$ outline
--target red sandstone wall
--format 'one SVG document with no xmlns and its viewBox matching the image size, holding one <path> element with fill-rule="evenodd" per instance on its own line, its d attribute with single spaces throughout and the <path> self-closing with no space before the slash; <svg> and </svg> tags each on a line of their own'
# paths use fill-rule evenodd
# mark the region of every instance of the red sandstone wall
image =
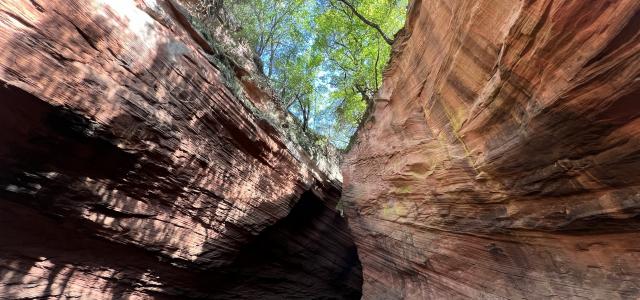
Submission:
<svg viewBox="0 0 640 300">
<path fill-rule="evenodd" d="M 358 297 L 360 286 L 359 263 L 345 221 L 332 209 L 340 195 L 340 181 L 320 169 L 252 106 L 254 100 L 264 107 L 264 99 L 238 100 L 238 93 L 247 95 L 243 89 L 235 91 L 224 66 L 168 1 L 129 1 L 93 0 L 73 1 L 13 0 L 0 3 L 0 298 L 77 297 L 89 299 L 150 298 L 201 298 Z"/>
<path fill-rule="evenodd" d="M 608 1 L 498 0 L 460 1 L 412 0 L 406 29 L 395 42 L 395 53 L 375 105 L 343 165 L 345 200 L 351 228 L 354 232 L 364 272 L 364 299 L 436 299 L 477 298 L 546 299 L 551 298 L 634 299 L 640 296 L 640 139 L 640 2 L 633 0 Z"/>
</svg>

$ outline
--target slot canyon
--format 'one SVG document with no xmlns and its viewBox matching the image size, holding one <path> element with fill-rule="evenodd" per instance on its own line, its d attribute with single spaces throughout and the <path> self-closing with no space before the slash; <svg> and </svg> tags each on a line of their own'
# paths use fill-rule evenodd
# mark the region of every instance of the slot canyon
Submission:
<svg viewBox="0 0 640 300">
<path fill-rule="evenodd" d="M 405 26 L 395 37 L 381 85 L 345 153 L 315 145 L 301 136 L 294 116 L 274 100 L 273 93 L 260 75 L 254 58 L 221 28 L 213 43 L 193 26 L 184 0 L 0 0 L 0 277 L 0 299 L 639 299 L 640 291 L 640 0 L 409 0 Z"/>
</svg>

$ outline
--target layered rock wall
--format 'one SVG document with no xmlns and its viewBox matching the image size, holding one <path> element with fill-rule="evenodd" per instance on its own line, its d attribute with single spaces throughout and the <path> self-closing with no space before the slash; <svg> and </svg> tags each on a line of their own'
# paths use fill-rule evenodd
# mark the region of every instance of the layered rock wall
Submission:
<svg viewBox="0 0 640 300">
<path fill-rule="evenodd" d="M 640 139 L 640 2 L 633 0 L 607 1 L 415 0 L 410 3 L 407 25 L 395 41 L 394 54 L 374 107 L 343 164 L 344 200 L 363 266 L 365 299 L 546 299 L 550 298 L 613 299 L 637 299 L 640 295 Z"/>
<path fill-rule="evenodd" d="M 0 215 L 0 298 L 83 298 L 87 299 L 186 298 L 358 298 L 361 281 L 359 263 L 346 223 L 333 208 L 340 196 L 340 179 L 327 168 L 320 168 L 281 131 L 283 111 L 269 118 L 269 98 L 239 78 L 250 73 L 242 64 L 230 65 L 191 26 L 174 1 L 93 0 L 77 1 L 8 0 L 0 3 Z"/>
</svg>

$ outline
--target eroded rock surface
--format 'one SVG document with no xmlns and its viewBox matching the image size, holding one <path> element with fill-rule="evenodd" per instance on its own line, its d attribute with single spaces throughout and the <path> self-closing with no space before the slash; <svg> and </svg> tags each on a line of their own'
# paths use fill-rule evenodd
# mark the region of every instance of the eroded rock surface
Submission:
<svg viewBox="0 0 640 300">
<path fill-rule="evenodd" d="M 175 2 L 147 0 L 131 1 L 91 0 L 75 1 L 12 0 L 0 2 L 0 220 L 0 298 L 82 298 L 86 299 L 157 298 L 277 299 L 288 298 L 359 298 L 361 280 L 360 265 L 346 223 L 333 208 L 341 194 L 339 178 L 326 166 L 320 168 L 282 132 L 279 123 L 286 113 L 269 116 L 268 93 L 259 93 L 256 86 L 247 87 L 242 77 L 250 73 L 240 65 L 226 66 L 220 55 L 191 27 Z"/>
<path fill-rule="evenodd" d="M 411 3 L 406 28 L 395 41 L 395 53 L 372 111 L 343 165 L 345 204 L 363 266 L 364 282 L 363 293 L 365 299 L 453 299 L 457 298 L 510 299 L 637 299 L 640 293 L 640 118 L 640 2 L 633 0 L 607 1 L 500 0 L 458 1 L 415 0 Z"/>
</svg>

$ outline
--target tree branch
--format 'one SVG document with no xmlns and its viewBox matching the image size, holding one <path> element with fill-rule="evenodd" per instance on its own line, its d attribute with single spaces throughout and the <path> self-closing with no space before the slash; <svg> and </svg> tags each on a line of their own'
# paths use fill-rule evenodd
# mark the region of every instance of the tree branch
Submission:
<svg viewBox="0 0 640 300">
<path fill-rule="evenodd" d="M 379 39 L 377 39 L 377 54 L 374 68 L 375 84 L 375 85 L 376 90 L 379 86 L 378 85 L 378 65 L 380 57 L 380 48 Z"/>
<path fill-rule="evenodd" d="M 367 25 L 375 29 L 381 36 L 385 41 L 387 44 L 391 45 L 393 44 L 393 40 L 388 37 L 382 30 L 378 24 L 372 22 L 365 17 L 357 11 L 355 7 L 347 1 L 345 0 L 336 0 L 347 6 L 353 13 L 356 16 L 363 22 Z"/>
</svg>

